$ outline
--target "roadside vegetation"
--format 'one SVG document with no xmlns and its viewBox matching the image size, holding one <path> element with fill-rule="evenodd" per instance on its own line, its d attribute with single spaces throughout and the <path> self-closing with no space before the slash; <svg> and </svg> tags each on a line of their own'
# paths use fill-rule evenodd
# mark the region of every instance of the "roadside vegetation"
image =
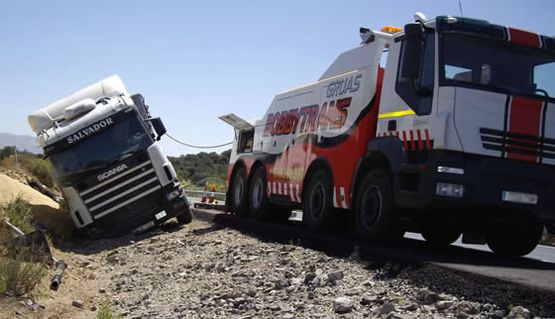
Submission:
<svg viewBox="0 0 555 319">
<path fill-rule="evenodd" d="M 31 208 L 29 204 L 20 198 L 17 198 L 0 207 L 0 294 L 9 294 L 17 297 L 26 295 L 31 297 L 35 295 L 36 289 L 39 284 L 47 272 L 47 267 L 44 259 L 41 259 L 41 250 L 33 244 L 23 246 L 17 243 L 16 236 L 12 235 L 12 231 L 4 221 L 7 219 L 14 225 L 25 233 L 33 231 Z"/>
<path fill-rule="evenodd" d="M 23 151 L 17 151 L 17 161 L 15 154 L 15 147 L 11 146 L 6 146 L 0 150 L 0 166 L 9 169 L 20 169 L 29 175 L 33 176 L 40 182 L 46 186 L 52 188 L 54 187 L 53 169 L 50 163 L 39 155 L 34 154 Z"/>
<path fill-rule="evenodd" d="M 227 150 L 219 154 L 215 152 L 208 153 L 204 152 L 193 154 L 182 155 L 178 157 L 169 157 L 169 159 L 173 164 L 179 179 L 182 181 L 183 185 L 186 189 L 193 189 L 201 190 L 207 185 L 215 185 L 218 192 L 225 192 L 225 181 L 231 150 Z"/>
</svg>

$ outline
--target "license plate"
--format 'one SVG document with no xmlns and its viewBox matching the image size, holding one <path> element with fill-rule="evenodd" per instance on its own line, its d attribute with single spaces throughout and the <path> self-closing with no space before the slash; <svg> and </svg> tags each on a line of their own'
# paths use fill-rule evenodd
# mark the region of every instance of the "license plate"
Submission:
<svg viewBox="0 0 555 319">
<path fill-rule="evenodd" d="M 502 201 L 518 203 L 527 204 L 533 204 L 533 205 L 537 204 L 538 199 L 538 195 L 536 194 L 517 192 L 507 191 L 503 191 L 501 196 Z"/>
<path fill-rule="evenodd" d="M 156 220 L 159 220 L 167 215 L 165 211 L 162 211 L 160 212 L 155 215 Z"/>
</svg>

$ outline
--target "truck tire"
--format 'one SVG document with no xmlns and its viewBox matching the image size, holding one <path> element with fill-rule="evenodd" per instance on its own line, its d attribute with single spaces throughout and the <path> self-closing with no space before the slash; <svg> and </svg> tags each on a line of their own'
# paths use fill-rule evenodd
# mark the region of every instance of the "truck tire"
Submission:
<svg viewBox="0 0 555 319">
<path fill-rule="evenodd" d="M 243 167 L 239 167 L 235 172 L 232 179 L 230 198 L 231 202 L 231 211 L 237 215 L 244 216 L 248 214 L 247 189 L 247 183 L 246 172 Z"/>
<path fill-rule="evenodd" d="M 249 200 L 248 202 L 250 217 L 257 220 L 262 220 L 266 219 L 269 215 L 270 205 L 268 200 L 267 189 L 267 181 L 265 168 L 263 166 L 259 166 L 255 171 L 250 184 L 249 191 Z"/>
<path fill-rule="evenodd" d="M 329 229 L 332 223 L 334 216 L 334 208 L 332 204 L 333 188 L 331 178 L 328 173 L 323 170 L 320 170 L 311 176 L 307 184 L 303 199 L 303 216 L 302 221 L 304 225 L 311 229 Z"/>
<path fill-rule="evenodd" d="M 421 226 L 421 233 L 424 238 L 429 246 L 436 248 L 444 248 L 455 242 L 459 238 L 462 232 L 458 226 L 451 224 L 440 219 L 427 219 Z"/>
<path fill-rule="evenodd" d="M 192 220 L 192 215 L 189 206 L 186 206 L 182 213 L 181 212 L 178 216 L 177 214 L 176 217 L 178 224 L 182 225 L 190 223 Z"/>
<path fill-rule="evenodd" d="M 374 169 L 367 173 L 363 179 L 358 189 L 354 208 L 355 218 L 355 226 L 357 234 L 361 238 L 380 241 L 388 241 L 400 239 L 404 233 L 395 220 L 395 207 L 393 199 L 391 180 L 387 173 L 380 169 Z"/>
<path fill-rule="evenodd" d="M 516 257 L 524 256 L 533 251 L 541 239 L 543 231 L 543 225 L 540 223 L 534 223 L 522 228 L 523 227 L 496 226 L 492 226 L 490 231 L 486 235 L 486 241 L 489 248 L 498 255 Z"/>
</svg>

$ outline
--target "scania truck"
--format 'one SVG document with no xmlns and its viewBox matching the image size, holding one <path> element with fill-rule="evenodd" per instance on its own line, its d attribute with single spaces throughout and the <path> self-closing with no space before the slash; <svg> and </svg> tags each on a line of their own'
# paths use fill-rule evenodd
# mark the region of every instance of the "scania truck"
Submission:
<svg viewBox="0 0 555 319">
<path fill-rule="evenodd" d="M 114 75 L 40 109 L 28 116 L 29 125 L 37 135 L 45 157 L 50 160 L 54 169 L 56 181 L 63 193 L 69 208 L 69 212 L 78 230 L 98 229 L 107 234 L 119 233 L 135 229 L 146 229 L 175 217 L 183 224 L 192 221 L 188 202 L 181 187 L 173 167 L 165 155 L 158 141 L 166 131 L 161 119 L 152 117 L 141 94 L 129 95 L 121 79 Z"/>
<path fill-rule="evenodd" d="M 446 16 L 429 19 L 417 12 L 413 21 L 402 28 L 385 27 L 379 31 L 360 28 L 361 44 L 339 55 L 317 81 L 277 94 L 261 120 L 249 123 L 232 114 L 220 118 L 234 126 L 235 140 L 229 165 L 227 203 L 232 212 L 257 218 L 286 219 L 292 209 L 303 209 L 303 224 L 310 228 L 332 228 L 338 218 L 351 218 L 357 235 L 370 240 L 389 240 L 399 238 L 407 231 L 420 232 L 432 246 L 447 246 L 463 235 L 463 242 L 486 243 L 497 254 L 516 256 L 525 255 L 534 249 L 541 237 L 545 225 L 553 225 L 555 216 L 555 41 L 552 37 L 469 18 Z"/>
</svg>

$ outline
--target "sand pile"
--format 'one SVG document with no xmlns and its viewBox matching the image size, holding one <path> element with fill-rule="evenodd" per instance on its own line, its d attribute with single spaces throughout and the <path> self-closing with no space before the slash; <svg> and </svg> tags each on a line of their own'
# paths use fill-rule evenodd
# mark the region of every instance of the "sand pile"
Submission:
<svg viewBox="0 0 555 319">
<path fill-rule="evenodd" d="M 20 196 L 23 199 L 31 204 L 33 216 L 37 222 L 43 225 L 55 233 L 64 238 L 70 237 L 74 229 L 74 225 L 69 215 L 60 211 L 58 203 L 29 186 L 17 180 L 0 173 L 0 206 Z"/>
</svg>

